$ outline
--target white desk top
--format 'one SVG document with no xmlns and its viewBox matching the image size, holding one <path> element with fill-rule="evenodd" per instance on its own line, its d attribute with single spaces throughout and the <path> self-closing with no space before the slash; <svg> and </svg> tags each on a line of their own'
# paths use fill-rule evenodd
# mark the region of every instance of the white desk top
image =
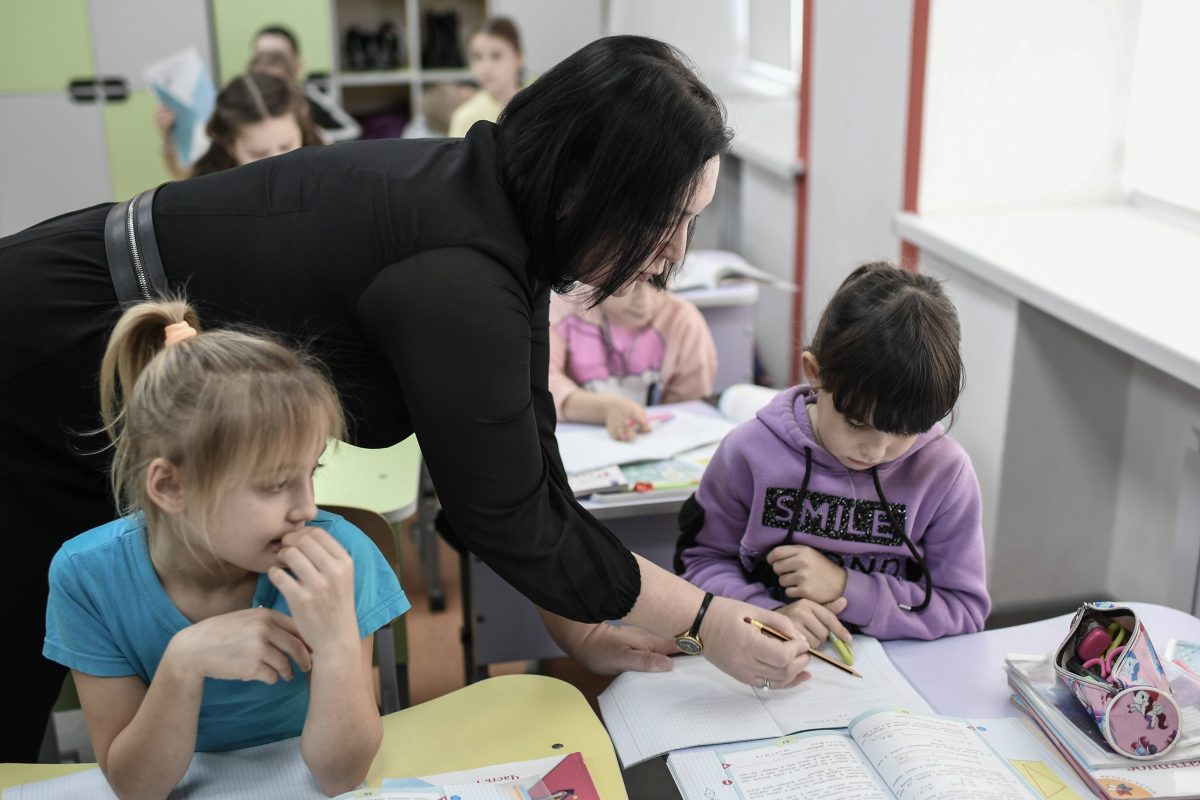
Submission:
<svg viewBox="0 0 1200 800">
<path fill-rule="evenodd" d="M 1195 298 L 1200 295 L 1200 232 L 1161 220 L 1125 202 L 1094 205 L 969 214 L 926 215 L 900 214 L 895 221 L 900 237 L 1106 343 L 1185 382 L 1200 389 L 1200 315 L 1195 312 Z"/>
<path fill-rule="evenodd" d="M 1004 669 L 1004 658 L 1009 653 L 1051 653 L 1067 634 L 1072 613 L 1038 622 L 966 635 L 945 638 L 931 642 L 908 640 L 885 642 L 883 647 L 897 667 L 939 714 L 964 717 L 989 718 L 1017 716 L 1019 712 L 1009 701 L 1010 694 Z M 1200 618 L 1168 607 L 1145 603 L 1128 603 L 1138 612 L 1161 658 L 1169 638 L 1200 641 Z"/>
</svg>

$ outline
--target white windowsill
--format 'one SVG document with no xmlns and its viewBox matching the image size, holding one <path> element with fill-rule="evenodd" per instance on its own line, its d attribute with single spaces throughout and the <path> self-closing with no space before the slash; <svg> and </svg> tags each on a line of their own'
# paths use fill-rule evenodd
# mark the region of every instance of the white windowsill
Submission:
<svg viewBox="0 0 1200 800">
<path fill-rule="evenodd" d="M 905 213 L 896 217 L 896 231 L 903 239 L 1104 342 L 1199 389 L 1200 382 L 1200 232 L 1163 221 L 1127 203 L 1115 202 L 1088 205 L 982 213 L 919 216 Z"/>
</svg>

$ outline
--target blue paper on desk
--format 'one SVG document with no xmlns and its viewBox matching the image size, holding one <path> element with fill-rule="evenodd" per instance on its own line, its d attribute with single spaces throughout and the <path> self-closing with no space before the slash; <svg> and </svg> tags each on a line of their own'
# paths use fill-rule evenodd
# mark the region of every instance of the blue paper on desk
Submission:
<svg viewBox="0 0 1200 800">
<path fill-rule="evenodd" d="M 207 151 L 209 144 L 205 129 L 215 107 L 216 93 L 212 80 L 197 49 L 189 49 L 146 67 L 143 74 L 159 102 L 171 110 L 175 119 L 172 129 L 172 137 L 182 166 L 190 166 Z"/>
</svg>

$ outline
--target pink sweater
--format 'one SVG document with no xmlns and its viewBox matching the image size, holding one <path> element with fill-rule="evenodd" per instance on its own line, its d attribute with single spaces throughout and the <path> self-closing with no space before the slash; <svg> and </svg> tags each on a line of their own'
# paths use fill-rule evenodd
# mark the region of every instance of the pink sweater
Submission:
<svg viewBox="0 0 1200 800">
<path fill-rule="evenodd" d="M 550 351 L 549 384 L 560 419 L 564 400 L 581 388 L 598 393 L 624 396 L 643 405 L 698 400 L 712 393 L 717 365 L 715 344 L 702 315 L 693 303 L 668 293 L 661 307 L 645 328 L 634 330 L 606 323 L 602 308 L 588 309 L 573 298 L 552 293 L 550 312 Z"/>
</svg>

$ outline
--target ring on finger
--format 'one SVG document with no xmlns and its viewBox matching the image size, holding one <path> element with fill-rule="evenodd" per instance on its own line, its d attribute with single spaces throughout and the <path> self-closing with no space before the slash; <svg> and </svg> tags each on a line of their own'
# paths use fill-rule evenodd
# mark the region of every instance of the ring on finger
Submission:
<svg viewBox="0 0 1200 800">
<path fill-rule="evenodd" d="M 765 691 L 767 691 L 771 688 L 769 679 L 763 676 L 763 682 L 760 688 Z"/>
</svg>

